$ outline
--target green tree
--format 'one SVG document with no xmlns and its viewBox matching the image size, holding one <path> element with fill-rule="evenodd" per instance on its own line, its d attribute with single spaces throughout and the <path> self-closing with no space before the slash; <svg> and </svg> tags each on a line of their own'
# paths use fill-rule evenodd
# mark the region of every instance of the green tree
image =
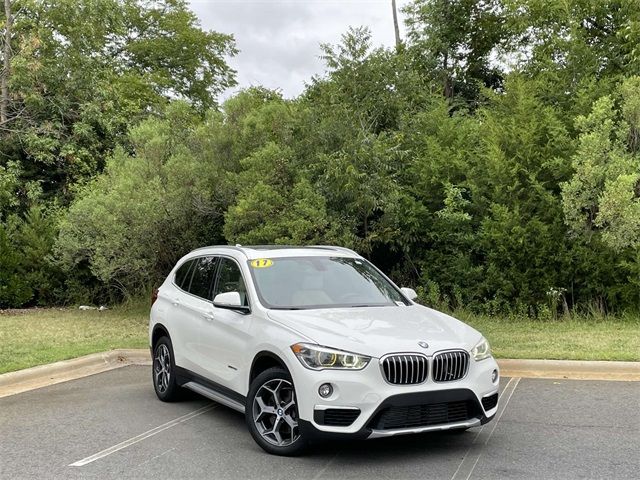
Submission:
<svg viewBox="0 0 640 480">
<path fill-rule="evenodd" d="M 233 37 L 203 30 L 184 0 L 157 0 L 146 2 L 135 0 L 64 0 L 53 2 L 34 0 L 17 0 L 16 6 L 9 87 L 11 101 L 8 109 L 12 120 L 0 134 L 0 148 L 4 153 L 0 166 L 11 160 L 18 166 L 21 182 L 37 181 L 41 184 L 45 199 L 56 198 L 70 199 L 73 183 L 89 179 L 103 168 L 105 161 L 117 143 L 126 143 L 127 128 L 153 112 L 161 110 L 170 99 L 183 98 L 202 111 L 214 106 L 217 94 L 234 83 L 233 72 L 223 58 L 234 53 Z"/>
<path fill-rule="evenodd" d="M 388 250 L 385 244 L 398 235 L 396 216 L 402 214 L 397 207 L 401 193 L 397 181 L 402 165 L 398 139 L 395 134 L 400 125 L 403 113 L 420 103 L 424 94 L 421 89 L 420 77 L 411 70 L 404 55 L 371 48 L 371 33 L 366 29 L 349 29 L 338 45 L 323 45 L 323 51 L 328 70 L 325 78 L 316 78 L 301 100 L 300 131 L 303 141 L 296 142 L 296 156 L 307 171 L 311 182 L 325 199 L 331 221 L 341 232 L 342 243 L 371 256 L 377 248 Z"/>
<path fill-rule="evenodd" d="M 592 103 L 603 94 L 613 93 L 621 77 L 638 74 L 637 27 L 640 17 L 640 2 L 636 0 L 578 0 L 551 2 L 543 0 L 504 0 L 506 23 L 510 33 L 505 51 L 506 55 L 516 61 L 514 67 L 538 82 L 540 99 L 546 103 L 566 110 L 566 124 L 571 127 L 575 116 L 588 113 Z"/>
<path fill-rule="evenodd" d="M 61 223 L 56 252 L 62 266 L 71 275 L 75 269 L 88 268 L 93 275 L 112 292 L 114 298 L 135 294 L 148 288 L 168 271 L 179 257 L 203 243 L 215 243 L 221 241 L 222 214 L 214 197 L 220 178 L 217 167 L 208 163 L 207 148 L 209 141 L 207 130 L 202 128 L 202 120 L 184 103 L 175 103 L 165 112 L 165 118 L 146 120 L 132 130 L 130 139 L 136 155 L 129 154 L 120 147 L 108 161 L 104 172 L 81 189 Z"/>
<path fill-rule="evenodd" d="M 491 56 L 506 36 L 502 4 L 501 0 L 414 0 L 405 7 L 409 52 L 417 66 L 423 73 L 441 85 L 441 94 L 450 99 L 458 95 L 468 100 L 475 100 L 479 93 L 479 86 L 498 88 L 502 84 L 503 72 L 491 62 Z"/>
<path fill-rule="evenodd" d="M 594 103 L 592 112 L 587 116 L 580 116 L 576 122 L 580 131 L 578 150 L 572 158 L 574 173 L 570 180 L 562 185 L 563 204 L 565 220 L 572 234 L 580 241 L 596 246 L 602 243 L 617 253 L 617 263 L 626 273 L 630 288 L 611 289 L 610 304 L 615 298 L 615 293 L 619 293 L 624 297 L 631 298 L 640 306 L 640 300 L 635 294 L 640 286 L 640 94 L 640 77 L 633 77 L 626 80 L 618 89 L 619 107 L 612 96 L 605 96 Z"/>
<path fill-rule="evenodd" d="M 19 253 L 8 237 L 5 227 L 0 223 L 0 307 L 13 307 L 20 306 L 27 302 L 31 297 L 32 293 L 27 283 L 20 274 L 20 258 Z"/>
<path fill-rule="evenodd" d="M 14 162 L 8 162 L 7 166 L 0 166 L 0 221 L 3 220 L 4 213 L 13 209 L 18 205 L 17 194 L 20 187 L 19 175 L 20 171 L 19 165 Z"/>
<path fill-rule="evenodd" d="M 41 205 L 33 204 L 22 218 L 11 218 L 13 225 L 11 237 L 16 249 L 19 254 L 18 271 L 21 276 L 21 281 L 30 288 L 31 296 L 28 300 L 30 304 L 50 305 L 64 298 L 63 286 L 64 280 L 61 271 L 53 260 L 51 255 L 54 243 L 58 233 L 57 229 L 58 213 L 57 209 L 46 210 Z"/>
<path fill-rule="evenodd" d="M 474 177 L 470 188 L 480 220 L 479 241 L 486 273 L 481 285 L 484 299 L 502 303 L 504 308 L 517 302 L 530 307 L 545 303 L 547 293 L 551 287 L 564 287 L 571 281 L 571 270 L 566 261 L 567 251 L 558 183 L 568 178 L 570 171 L 566 159 L 573 152 L 574 146 L 557 110 L 540 102 L 535 85 L 519 77 L 513 77 L 506 83 L 506 94 L 494 97 L 491 107 L 482 110 L 482 152 L 469 173 Z"/>
<path fill-rule="evenodd" d="M 612 96 L 606 96 L 595 102 L 591 113 L 587 117 L 581 116 L 576 120 L 580 133 L 578 150 L 571 160 L 575 171 L 571 180 L 563 185 L 564 210 L 566 221 L 574 234 L 587 236 L 587 241 L 595 232 L 601 232 L 604 241 L 614 249 L 619 250 L 640 245 L 640 202 L 639 197 L 640 165 L 638 153 L 640 149 L 640 76 L 627 79 L 620 89 L 621 109 L 616 109 Z"/>
</svg>

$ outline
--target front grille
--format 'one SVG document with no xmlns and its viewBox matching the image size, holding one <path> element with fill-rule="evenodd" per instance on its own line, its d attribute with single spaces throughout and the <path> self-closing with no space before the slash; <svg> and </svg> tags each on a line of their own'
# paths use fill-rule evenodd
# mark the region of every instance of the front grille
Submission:
<svg viewBox="0 0 640 480">
<path fill-rule="evenodd" d="M 382 370 L 387 381 L 392 384 L 406 385 L 423 383 L 428 378 L 428 361 L 426 357 L 418 354 L 395 354 L 383 358 L 382 362 Z"/>
<path fill-rule="evenodd" d="M 434 356 L 432 369 L 433 373 L 433 380 L 436 382 L 444 382 L 458 380 L 466 376 L 469 366 L 469 354 L 465 351 L 453 351 L 438 354 Z"/>
<path fill-rule="evenodd" d="M 361 413 L 359 409 L 333 408 L 322 410 L 315 410 L 314 415 L 314 420 L 319 424 L 329 426 L 350 426 L 358 417 Z"/>
<path fill-rule="evenodd" d="M 381 430 L 411 428 L 466 421 L 474 417 L 476 413 L 473 403 L 469 401 L 457 401 L 451 402 L 405 406 L 392 406 L 381 411 L 374 419 L 370 425 L 372 428 Z"/>
<path fill-rule="evenodd" d="M 498 392 L 490 396 L 482 398 L 482 404 L 486 412 L 492 409 L 497 405 L 498 401 Z"/>
</svg>

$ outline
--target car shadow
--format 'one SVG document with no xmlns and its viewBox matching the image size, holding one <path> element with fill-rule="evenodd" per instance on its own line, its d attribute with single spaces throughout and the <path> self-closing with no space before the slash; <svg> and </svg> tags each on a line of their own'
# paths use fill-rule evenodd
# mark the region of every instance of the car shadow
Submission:
<svg viewBox="0 0 640 480">
<path fill-rule="evenodd" d="M 387 438 L 380 438 L 368 440 L 346 440 L 313 442 L 308 450 L 300 459 L 327 460 L 339 455 L 342 463 L 346 462 L 355 465 L 361 462 L 371 466 L 377 463 L 388 464 L 390 460 L 408 460 L 414 457 L 426 458 L 447 456 L 449 458 L 458 456 L 462 458 L 477 435 L 478 429 L 474 428 L 465 432 L 449 431 L 431 432 L 407 435 L 399 435 Z M 243 415 L 226 407 L 222 406 L 208 413 L 226 424 L 245 432 L 247 441 L 243 442 L 248 450 L 261 454 L 268 455 L 255 443 L 246 429 Z"/>
<path fill-rule="evenodd" d="M 317 443 L 311 451 L 313 455 L 331 455 L 340 454 L 341 458 L 349 458 L 355 462 L 359 460 L 366 461 L 369 465 L 374 462 L 386 463 L 391 457 L 395 458 L 410 457 L 418 455 L 422 457 L 426 454 L 434 455 L 445 454 L 449 456 L 457 451 L 464 453 L 475 437 L 476 433 L 472 430 L 467 432 L 431 432 L 418 434 L 404 435 L 369 440 L 343 441 L 336 443 Z"/>
</svg>

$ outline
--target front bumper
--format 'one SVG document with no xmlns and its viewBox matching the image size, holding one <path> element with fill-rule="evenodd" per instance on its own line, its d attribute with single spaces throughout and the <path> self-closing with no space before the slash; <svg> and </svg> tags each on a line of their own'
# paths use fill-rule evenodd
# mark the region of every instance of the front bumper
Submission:
<svg viewBox="0 0 640 480">
<path fill-rule="evenodd" d="M 300 366 L 292 371 L 298 399 L 299 423 L 306 436 L 314 438 L 341 437 L 371 438 L 434 431 L 475 427 L 490 421 L 497 411 L 498 380 L 494 383 L 491 378 L 492 372 L 498 369 L 497 363 L 491 358 L 478 362 L 472 361 L 467 375 L 460 380 L 437 383 L 430 376 L 425 383 L 414 385 L 392 385 L 386 382 L 379 367 L 378 360 L 374 358 L 365 369 L 358 371 L 324 370 L 312 371 Z M 335 412 L 346 412 L 358 410 L 359 414 L 351 423 L 343 425 L 326 425 L 324 412 L 333 412 L 334 417 L 341 421 L 343 417 L 335 417 Z M 324 399 L 318 395 L 318 387 L 324 383 L 331 383 L 334 391 L 330 398 Z"/>
</svg>

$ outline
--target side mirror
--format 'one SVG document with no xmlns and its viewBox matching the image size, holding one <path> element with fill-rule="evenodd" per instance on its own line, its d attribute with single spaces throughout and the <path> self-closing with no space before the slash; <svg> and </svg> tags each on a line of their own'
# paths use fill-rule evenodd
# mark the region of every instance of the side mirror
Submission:
<svg viewBox="0 0 640 480">
<path fill-rule="evenodd" d="M 413 301 L 417 300 L 418 296 L 415 290 L 411 288 L 406 287 L 402 287 L 401 290 L 404 295 L 412 301 Z"/>
<path fill-rule="evenodd" d="M 239 310 L 245 312 L 250 312 L 249 307 L 242 304 L 240 293 L 235 291 L 227 292 L 216 295 L 213 301 L 213 305 L 216 307 L 235 310 Z"/>
</svg>

